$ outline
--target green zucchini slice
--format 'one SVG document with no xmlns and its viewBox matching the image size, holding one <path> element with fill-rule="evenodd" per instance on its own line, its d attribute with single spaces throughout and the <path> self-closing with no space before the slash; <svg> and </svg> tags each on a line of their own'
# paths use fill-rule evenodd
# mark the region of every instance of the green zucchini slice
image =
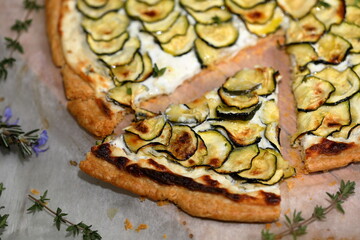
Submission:
<svg viewBox="0 0 360 240">
<path fill-rule="evenodd" d="M 271 94 L 275 90 L 276 86 L 276 80 L 278 73 L 274 69 L 267 67 L 262 68 L 246 69 L 238 71 L 234 76 L 230 78 L 223 84 L 222 88 L 227 92 L 233 94 L 238 94 L 240 95 L 249 93 L 253 93 L 261 96 Z"/>
<path fill-rule="evenodd" d="M 298 109 L 302 111 L 310 111 L 318 109 L 322 105 L 326 102 L 330 95 L 332 93 L 335 91 L 335 87 L 329 81 L 323 80 L 319 78 L 310 76 L 311 77 L 305 77 L 304 79 L 294 91 L 294 94 Z"/>
<path fill-rule="evenodd" d="M 278 107 L 274 99 L 270 99 L 272 100 L 265 101 L 263 104 L 263 107 L 261 112 L 260 119 L 264 124 L 269 124 L 273 122 L 274 122 L 278 123 L 280 119 L 280 115 Z"/>
<path fill-rule="evenodd" d="M 138 135 L 142 140 L 146 140 L 147 141 L 155 139 L 157 137 L 159 137 L 163 130 L 165 126 L 166 122 L 166 120 L 164 116 L 160 116 L 152 118 L 146 119 L 142 121 L 132 123 L 131 125 L 125 128 L 125 132 L 129 132 Z"/>
<path fill-rule="evenodd" d="M 259 101 L 259 103 L 251 107 L 244 109 L 240 109 L 236 107 L 230 107 L 223 104 L 219 105 L 216 109 L 216 111 L 217 117 L 228 120 L 237 120 L 248 121 L 252 119 L 256 113 L 260 108 L 262 104 Z"/>
<path fill-rule="evenodd" d="M 283 23 L 284 16 L 283 12 L 279 9 L 281 8 L 276 8 L 272 17 L 266 23 L 262 24 L 254 24 L 246 22 L 246 26 L 247 28 L 250 32 L 255 34 L 260 37 L 266 37 L 266 36 L 275 32 L 280 28 L 282 21 Z"/>
<path fill-rule="evenodd" d="M 311 9 L 315 6 L 318 1 L 316 0 L 277 0 L 278 5 L 288 14 L 292 17 L 296 19 L 302 18 L 303 17 L 309 13 Z"/>
<path fill-rule="evenodd" d="M 109 0 L 84 0 L 85 4 L 86 4 L 90 7 L 95 8 L 99 8 L 103 7 L 107 4 Z"/>
<path fill-rule="evenodd" d="M 316 19 L 312 14 L 309 14 L 297 21 L 293 20 L 290 20 L 290 24 L 289 27 L 286 32 L 286 44 L 295 43 L 299 43 L 308 42 L 312 43 L 318 41 L 325 31 L 325 27 L 323 23 Z"/>
<path fill-rule="evenodd" d="M 360 2 L 359 2 L 356 0 L 345 0 L 346 5 L 348 6 L 352 5 L 360 7 Z"/>
<path fill-rule="evenodd" d="M 197 23 L 195 26 L 195 30 L 198 36 L 207 43 L 211 46 L 216 48 L 227 47 L 233 45 L 236 41 L 238 39 L 239 33 L 237 29 L 233 24 L 232 22 L 224 22 L 226 23 L 212 24 L 208 25 L 202 24 Z"/>
<path fill-rule="evenodd" d="M 139 2 L 144 3 L 148 5 L 153 5 L 157 4 L 161 1 L 163 0 L 136 0 Z"/>
<path fill-rule="evenodd" d="M 251 168 L 247 170 L 241 172 L 237 174 L 239 177 L 250 180 L 260 180 L 265 181 L 271 179 L 275 173 L 277 169 L 277 157 L 273 154 L 265 149 L 260 149 L 259 153 L 256 157 L 252 159 L 251 164 Z"/>
<path fill-rule="evenodd" d="M 194 11 L 205 11 L 211 8 L 216 7 L 220 7 L 224 5 L 223 0 L 214 0 L 208 1 L 210 0 L 180 0 L 180 4 L 186 8 L 188 9 L 192 9 Z"/>
<path fill-rule="evenodd" d="M 321 3 L 319 2 L 316 7 L 315 7 L 311 10 L 312 14 L 314 14 L 316 18 L 322 22 L 323 22 L 327 29 L 329 29 L 332 24 L 338 24 L 342 22 L 345 16 L 345 2 L 342 0 L 322 0 Z"/>
<path fill-rule="evenodd" d="M 185 123 L 191 124 L 192 123 L 200 123 L 204 121 L 208 115 L 209 113 L 209 109 L 207 105 L 208 104 L 201 105 L 203 106 L 198 106 L 198 108 L 189 108 L 187 105 L 183 104 L 171 104 L 165 111 L 166 116 L 168 120 L 172 122 Z"/>
<path fill-rule="evenodd" d="M 154 35 L 160 43 L 166 43 L 170 41 L 174 36 L 183 35 L 185 35 L 189 27 L 189 23 L 187 17 L 184 15 L 180 15 L 182 16 L 178 17 L 174 24 L 170 27 L 167 31 L 154 33 Z"/>
<path fill-rule="evenodd" d="M 286 52 L 294 57 L 297 65 L 302 69 L 305 66 L 310 62 L 315 61 L 319 58 L 315 50 L 311 45 L 311 44 L 306 43 L 302 43 L 300 44 L 293 44 L 286 46 Z"/>
<path fill-rule="evenodd" d="M 343 38 L 339 36 L 329 33 L 325 34 L 325 36 L 324 34 L 318 42 L 317 51 L 320 59 L 326 62 L 330 63 L 337 64 L 343 61 L 345 58 L 348 51 L 351 47 L 351 44 Z"/>
<path fill-rule="evenodd" d="M 258 182 L 264 185 L 273 185 L 279 182 L 284 176 L 284 170 L 282 169 L 277 169 L 274 174 L 270 179 L 266 181 L 260 180 Z"/>
<path fill-rule="evenodd" d="M 230 173 L 235 173 L 250 169 L 252 160 L 259 154 L 259 149 L 256 143 L 248 146 L 244 147 L 235 148 L 230 154 L 226 160 L 219 168 L 215 168 L 214 170 L 219 173 L 229 174 Z"/>
<path fill-rule="evenodd" d="M 227 158 L 230 153 L 232 149 L 232 145 L 231 144 L 220 132 L 213 130 L 210 130 L 198 133 L 199 135 L 203 140 L 206 146 L 208 153 L 203 162 L 202 165 L 206 165 L 210 166 L 214 168 L 220 167 Z"/>
<path fill-rule="evenodd" d="M 85 16 L 92 19 L 97 19 L 101 17 L 105 14 L 111 11 L 116 11 L 121 8 L 122 8 L 124 3 L 123 1 L 115 0 L 110 0 L 106 1 L 106 4 L 102 7 L 97 8 L 91 7 L 83 0 L 78 0 L 77 3 L 77 7 L 80 12 Z M 92 0 L 93 3 L 97 0 Z M 100 1 L 102 0 L 98 1 L 96 2 L 102 2 Z"/>
<path fill-rule="evenodd" d="M 189 158 L 183 161 L 180 161 L 176 159 L 170 159 L 174 161 L 185 167 L 195 167 L 204 165 L 204 162 L 205 158 L 208 154 L 208 150 L 204 142 L 201 137 L 197 136 L 198 145 L 197 146 L 196 152 Z"/>
<path fill-rule="evenodd" d="M 115 101 L 116 104 L 124 105 L 125 106 L 129 106 L 133 105 L 134 98 L 138 95 L 145 91 L 148 91 L 147 87 L 138 83 L 128 82 L 124 84 L 113 88 L 108 91 L 107 96 L 110 100 Z"/>
<path fill-rule="evenodd" d="M 280 133 L 280 129 L 277 122 L 272 122 L 268 124 L 267 123 L 265 130 L 265 134 L 264 134 L 266 139 L 270 142 L 273 147 L 279 151 L 280 151 L 280 145 L 279 141 Z"/>
<path fill-rule="evenodd" d="M 134 81 L 138 79 L 143 72 L 144 70 L 144 65 L 142 57 L 140 53 L 136 53 L 134 56 L 133 60 L 128 64 L 120 66 L 114 67 L 116 68 L 110 68 L 112 73 L 113 79 L 115 83 L 115 85 L 120 85 L 126 81 Z"/>
<path fill-rule="evenodd" d="M 235 4 L 239 7 L 244 9 L 248 9 L 256 7 L 256 5 L 260 4 L 268 0 L 232 0 L 234 3 Z"/>
<path fill-rule="evenodd" d="M 119 36 L 125 32 L 129 24 L 129 20 L 127 16 L 123 14 L 120 14 L 116 12 L 109 12 L 98 20 L 94 20 L 89 18 L 83 18 L 82 22 L 82 26 L 88 34 L 90 34 L 92 38 L 96 41 L 108 41 L 113 39 Z"/>
<path fill-rule="evenodd" d="M 153 72 L 153 67 L 152 60 L 147 52 L 146 53 L 142 55 L 143 64 L 144 68 L 142 73 L 140 75 L 135 81 L 137 82 L 141 82 L 145 80 L 151 76 Z"/>
<path fill-rule="evenodd" d="M 204 24 L 209 24 L 225 22 L 231 20 L 232 16 L 230 12 L 226 9 L 222 7 L 214 7 L 202 12 L 191 10 L 193 9 L 189 8 L 186 9 L 189 13 L 196 21 L 196 22 Z"/>
<path fill-rule="evenodd" d="M 350 43 L 352 47 L 349 51 L 355 53 L 360 53 L 360 26 L 353 24 L 344 22 L 338 25 L 332 25 L 330 29 L 330 33 L 331 32 L 346 39 Z"/>
<path fill-rule="evenodd" d="M 222 101 L 228 106 L 232 107 L 236 107 L 240 109 L 243 109 L 251 107 L 259 103 L 259 96 L 255 94 L 252 93 L 240 95 L 232 95 L 224 91 L 223 88 L 220 88 L 218 92 L 219 95 Z"/>
<path fill-rule="evenodd" d="M 128 15 L 134 18 L 137 18 L 145 22 L 154 22 L 159 21 L 167 17 L 173 10 L 175 5 L 174 0 L 162 0 L 153 5 L 149 5 L 136 0 L 128 0 L 125 5 L 125 9 Z"/>
<path fill-rule="evenodd" d="M 220 55 L 219 50 L 210 46 L 199 38 L 197 38 L 194 43 L 195 49 L 196 54 L 199 61 L 202 67 L 202 68 L 213 65 L 219 58 Z"/>
<path fill-rule="evenodd" d="M 254 24 L 264 24 L 270 20 L 274 14 L 276 6 L 277 6 L 275 1 L 268 1 L 262 2 L 258 4 L 252 8 L 242 8 L 237 5 L 236 4 L 234 0 L 225 0 L 226 5 L 227 5 L 231 12 L 232 12 L 238 15 L 244 20 L 249 23 Z"/>
<path fill-rule="evenodd" d="M 298 72 L 297 70 L 293 75 L 293 81 L 291 85 L 292 87 L 292 91 L 295 91 L 296 87 L 297 88 L 304 78 L 305 77 L 311 74 L 309 69 L 308 68 L 302 69 L 304 68 L 300 68 Z"/>
<path fill-rule="evenodd" d="M 277 150 L 273 149 L 267 148 L 267 152 L 268 151 L 273 154 L 277 157 L 277 169 L 279 170 L 283 170 L 284 176 L 284 178 L 288 178 L 296 174 L 295 169 L 295 168 L 289 165 L 289 162 L 285 160 L 282 156 Z"/>
<path fill-rule="evenodd" d="M 356 24 L 354 25 L 360 26 L 360 7 L 352 5 L 352 6 L 347 5 L 346 9 L 346 13 L 345 20 L 346 22 Z"/>
<path fill-rule="evenodd" d="M 126 41 L 121 51 L 119 51 L 111 55 L 103 55 L 98 57 L 103 60 L 107 65 L 112 67 L 112 68 L 130 63 L 134 57 L 134 56 L 139 49 L 141 44 L 139 39 L 135 37 L 133 37 Z"/>
<path fill-rule="evenodd" d="M 153 22 L 147 23 L 149 22 L 143 22 L 143 25 L 146 31 L 151 32 L 161 32 L 166 31 L 173 25 L 180 15 L 180 12 L 176 11 L 172 11 L 167 17 L 159 21 Z"/>
<path fill-rule="evenodd" d="M 331 83 L 335 87 L 335 91 L 331 93 L 330 97 L 326 101 L 327 104 L 336 104 L 340 102 L 348 99 L 360 90 L 360 82 L 359 78 L 355 72 L 351 68 L 347 68 L 346 70 L 342 72 L 330 67 L 328 67 L 321 71 L 314 74 L 314 76 L 325 80 Z"/>
<path fill-rule="evenodd" d="M 184 54 L 188 52 L 192 49 L 194 44 L 194 40 L 196 39 L 196 36 L 193 25 L 190 25 L 187 31 L 186 35 L 181 35 L 173 37 L 168 43 L 164 43 L 160 45 L 163 50 L 168 53 L 174 56 L 179 56 Z"/>
<path fill-rule="evenodd" d="M 217 127 L 224 128 L 227 133 L 229 137 L 236 146 L 245 146 L 259 142 L 261 139 L 261 133 L 264 129 L 265 128 L 257 124 L 251 123 L 245 122 L 247 121 L 229 120 L 225 120 L 223 121 L 216 121 L 211 123 L 212 126 Z"/>
<path fill-rule="evenodd" d="M 118 51 L 121 50 L 124 45 L 125 42 L 129 39 L 129 35 L 128 32 L 124 32 L 124 33 L 120 35 L 120 36 L 108 41 L 96 41 L 92 38 L 90 34 L 87 35 L 87 41 L 89 45 L 91 50 L 95 53 L 99 55 L 109 54 L 113 54 Z"/>
</svg>

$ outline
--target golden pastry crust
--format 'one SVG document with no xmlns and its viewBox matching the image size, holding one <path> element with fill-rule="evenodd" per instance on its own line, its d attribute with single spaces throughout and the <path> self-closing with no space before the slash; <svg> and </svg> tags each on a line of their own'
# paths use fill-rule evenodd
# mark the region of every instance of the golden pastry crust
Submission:
<svg viewBox="0 0 360 240">
<path fill-rule="evenodd" d="M 158 201 L 167 200 L 172 202 L 184 211 L 193 216 L 220 220 L 225 221 L 250 222 L 271 222 L 277 220 L 280 214 L 280 197 L 276 196 L 276 201 L 272 202 L 268 196 L 274 196 L 274 193 L 269 195 L 263 192 L 259 191 L 254 195 L 248 197 L 244 195 L 239 201 L 231 200 L 223 195 L 198 191 L 194 191 L 182 186 L 161 184 L 144 175 L 131 173 L 124 168 L 120 168 L 107 161 L 97 157 L 92 153 L 88 153 L 86 159 L 80 163 L 81 170 L 90 175 L 96 178 L 132 192 L 141 196 L 145 196 L 153 200 Z M 134 164 L 130 162 L 127 166 Z"/>
</svg>

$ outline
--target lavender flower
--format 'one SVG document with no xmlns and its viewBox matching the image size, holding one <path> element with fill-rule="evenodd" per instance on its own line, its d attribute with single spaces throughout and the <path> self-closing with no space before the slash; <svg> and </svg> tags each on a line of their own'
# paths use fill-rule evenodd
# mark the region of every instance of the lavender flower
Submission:
<svg viewBox="0 0 360 240">
<path fill-rule="evenodd" d="M 48 147 L 44 149 L 41 147 L 44 147 L 46 144 L 48 140 L 48 135 L 46 130 L 43 130 L 40 135 L 39 139 L 34 144 L 33 143 L 31 147 L 33 151 L 36 155 L 37 156 L 41 153 L 46 151 L 50 148 Z"/>
<path fill-rule="evenodd" d="M 3 118 L 5 119 L 1 119 L 1 121 L 8 125 L 17 125 L 19 121 L 19 120 L 18 118 L 15 122 L 11 123 L 10 124 L 10 120 L 12 117 L 12 111 L 10 107 L 6 107 L 4 110 L 4 112 L 2 118 Z"/>
</svg>

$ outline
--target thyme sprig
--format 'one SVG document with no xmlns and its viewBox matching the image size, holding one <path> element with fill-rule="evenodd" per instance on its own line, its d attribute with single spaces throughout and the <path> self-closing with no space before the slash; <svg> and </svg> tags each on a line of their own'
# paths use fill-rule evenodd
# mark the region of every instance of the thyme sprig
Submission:
<svg viewBox="0 0 360 240">
<path fill-rule="evenodd" d="M 5 37 L 6 47 L 9 51 L 8 56 L 3 58 L 0 62 L 0 80 L 6 80 L 8 75 L 8 68 L 13 66 L 16 60 L 13 56 L 14 52 L 24 53 L 23 47 L 19 41 L 20 37 L 22 33 L 28 31 L 29 27 L 31 26 L 32 20 L 30 16 L 33 11 L 37 11 L 43 8 L 43 5 L 38 4 L 36 0 L 23 0 L 23 6 L 26 11 L 25 16 L 23 20 L 16 20 L 14 24 L 11 26 L 11 30 L 16 32 L 15 38 Z"/>
<path fill-rule="evenodd" d="M 1 236 L 3 232 L 6 227 L 8 226 L 8 222 L 7 222 L 9 215 L 10 214 L 0 214 L 0 237 Z M 0 183 L 0 197 L 2 193 L 2 190 L 3 192 L 6 188 L 3 185 L 3 183 Z M 5 208 L 4 206 L 0 206 L 0 210 Z M 0 238 L 0 240 L 1 240 L 1 237 Z"/>
<path fill-rule="evenodd" d="M 302 216 L 302 212 L 294 210 L 292 216 L 285 215 L 285 224 L 287 229 L 281 232 L 276 234 L 272 233 L 268 230 L 262 230 L 262 240 L 271 240 L 280 239 L 285 236 L 290 235 L 292 236 L 294 240 L 301 236 L 306 234 L 307 226 L 315 221 L 321 221 L 326 219 L 326 215 L 331 211 L 335 209 L 344 214 L 345 212 L 342 206 L 345 200 L 349 198 L 354 193 L 355 189 L 355 182 L 351 181 L 343 182 L 345 181 L 341 180 L 340 186 L 338 191 L 334 194 L 326 193 L 329 198 L 329 206 L 325 207 L 317 205 L 315 206 L 312 214 L 309 218 L 305 220 Z"/>
<path fill-rule="evenodd" d="M 47 206 L 48 202 L 50 200 L 47 196 L 47 189 L 42 196 L 38 199 L 31 195 L 28 195 L 28 198 L 32 200 L 35 203 L 27 209 L 28 213 L 32 213 L 39 212 L 45 210 L 51 214 L 54 217 L 53 222 L 59 232 L 63 224 L 67 226 L 66 231 L 69 235 L 77 236 L 81 233 L 84 240 L 99 240 L 103 238 L 100 235 L 97 230 L 92 230 L 90 225 L 80 222 L 76 224 L 70 221 L 65 218 L 68 214 L 64 213 L 62 209 L 58 207 L 56 211 L 53 210 Z"/>
<path fill-rule="evenodd" d="M 155 63 L 153 68 L 153 72 L 152 76 L 154 77 L 158 77 L 162 76 L 165 72 L 166 71 L 166 67 L 159 69 L 156 63 Z"/>
</svg>

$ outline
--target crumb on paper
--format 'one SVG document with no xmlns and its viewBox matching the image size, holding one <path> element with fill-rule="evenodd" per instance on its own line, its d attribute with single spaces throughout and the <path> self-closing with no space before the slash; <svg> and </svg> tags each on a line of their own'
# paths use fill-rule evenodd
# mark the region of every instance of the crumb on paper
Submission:
<svg viewBox="0 0 360 240">
<path fill-rule="evenodd" d="M 163 239 L 167 239 L 167 235 L 165 234 L 163 234 Z"/>
<path fill-rule="evenodd" d="M 146 224 L 140 224 L 135 231 L 137 232 L 141 232 L 140 231 L 148 228 L 148 225 Z"/>
<path fill-rule="evenodd" d="M 270 223 L 266 223 L 268 224 L 265 224 L 265 229 L 268 230 L 271 228 L 271 224 Z"/>
<path fill-rule="evenodd" d="M 139 198 L 140 202 L 143 202 L 147 199 L 145 197 L 141 196 Z"/>
<path fill-rule="evenodd" d="M 4 97 L 0 97 L 0 102 L 2 102 L 6 99 Z"/>
<path fill-rule="evenodd" d="M 31 189 L 30 192 L 34 195 L 38 195 L 41 193 L 36 189 Z"/>
<path fill-rule="evenodd" d="M 191 233 L 189 235 L 190 240 L 191 239 L 192 239 L 194 235 Z"/>
<path fill-rule="evenodd" d="M 167 205 L 170 203 L 167 201 L 158 201 L 157 204 L 158 206 L 162 206 Z"/>
<path fill-rule="evenodd" d="M 282 227 L 282 223 L 278 221 L 278 222 L 275 223 L 277 227 Z"/>
<path fill-rule="evenodd" d="M 69 161 L 70 165 L 75 166 L 79 165 L 78 164 L 76 161 L 72 160 Z"/>
<path fill-rule="evenodd" d="M 183 221 L 182 224 L 185 225 L 188 223 L 185 221 Z"/>
<path fill-rule="evenodd" d="M 125 230 L 130 230 L 128 229 L 132 230 L 133 228 L 133 226 L 131 222 L 126 218 L 124 224 Z"/>
<path fill-rule="evenodd" d="M 289 181 L 291 180 L 287 181 L 286 182 L 287 186 L 289 190 L 292 190 L 293 189 L 295 185 L 294 181 Z"/>
<path fill-rule="evenodd" d="M 337 182 L 335 181 L 333 181 L 329 183 L 329 186 L 333 186 L 337 184 Z"/>
<path fill-rule="evenodd" d="M 118 212 L 120 210 L 117 208 L 109 208 L 107 211 L 107 215 L 111 221 L 112 219 L 113 221 L 113 219 Z"/>
</svg>

